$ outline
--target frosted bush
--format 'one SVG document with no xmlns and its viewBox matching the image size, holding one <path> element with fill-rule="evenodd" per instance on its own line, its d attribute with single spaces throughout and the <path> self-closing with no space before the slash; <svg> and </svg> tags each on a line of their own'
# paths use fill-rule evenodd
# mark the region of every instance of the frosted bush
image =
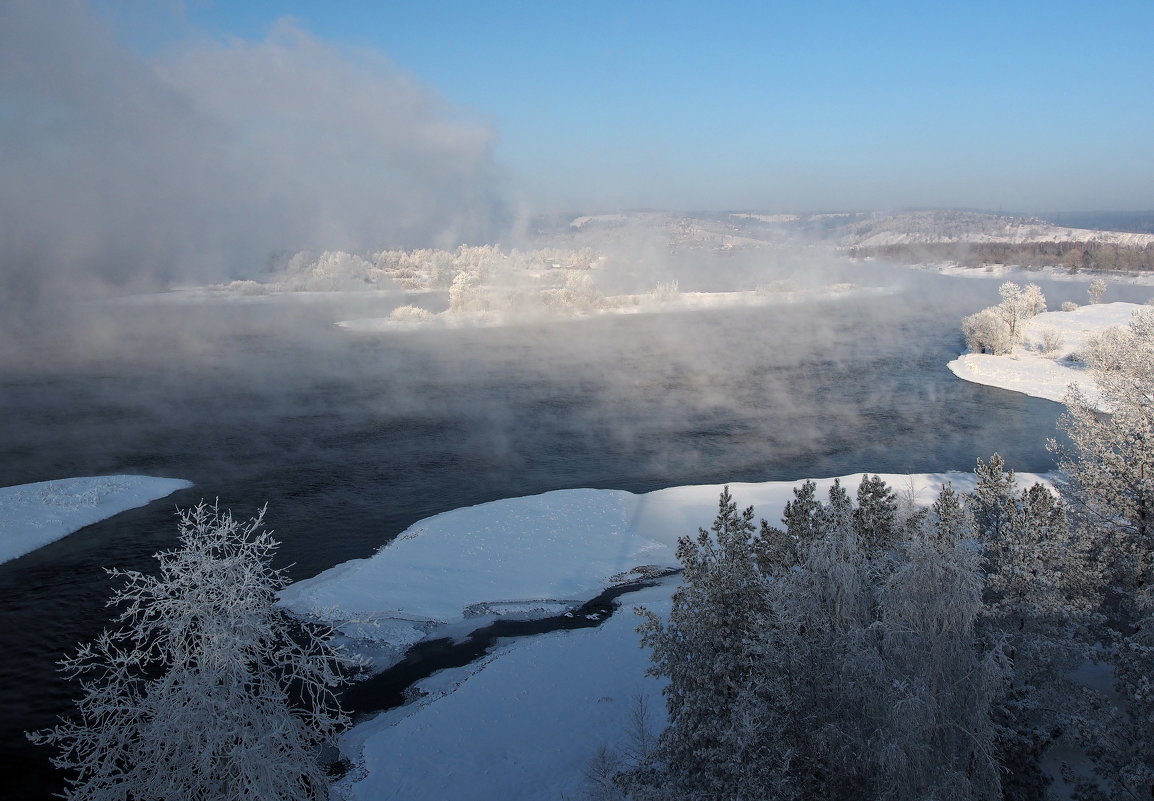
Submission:
<svg viewBox="0 0 1154 801">
<path fill-rule="evenodd" d="M 680 293 L 679 285 L 677 280 L 673 280 L 668 282 L 659 282 L 654 288 L 651 293 L 654 299 L 663 302 L 673 300 L 679 297 Z"/>
<path fill-rule="evenodd" d="M 391 313 L 389 319 L 396 322 L 422 322 L 432 319 L 434 315 L 429 311 L 421 307 L 413 305 L 406 305 L 395 308 Z"/>
<path fill-rule="evenodd" d="M 1065 344 L 1064 339 L 1060 333 L 1054 329 L 1050 328 L 1046 328 L 1041 331 L 1040 338 L 1040 348 L 1043 353 L 1052 357 L 1056 356 L 1058 352 Z"/>
<path fill-rule="evenodd" d="M 1061 311 L 1066 312 L 1070 312 L 1075 310 L 1079 308 L 1078 304 L 1070 301 L 1066 301 L 1061 304 Z"/>
<path fill-rule="evenodd" d="M 1008 354 L 1015 343 L 1009 325 L 992 309 L 986 309 L 973 315 L 965 317 L 962 322 L 962 328 L 967 347 L 975 353 L 990 353 L 996 355 Z"/>
</svg>

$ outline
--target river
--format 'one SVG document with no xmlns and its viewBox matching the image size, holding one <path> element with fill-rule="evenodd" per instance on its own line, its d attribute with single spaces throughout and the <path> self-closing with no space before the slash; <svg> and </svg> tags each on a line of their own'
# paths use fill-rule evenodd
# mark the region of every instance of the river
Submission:
<svg viewBox="0 0 1154 801">
<path fill-rule="evenodd" d="M 892 294 L 852 295 L 800 304 L 517 326 L 354 336 L 331 325 L 337 319 L 384 313 L 403 298 L 327 298 L 189 303 L 148 300 L 105 307 L 100 314 L 48 320 L 36 346 L 6 360 L 0 380 L 0 486 L 78 475 L 137 473 L 190 479 L 196 487 L 101 523 L 0 567 L 0 786 L 13 801 L 47 799 L 61 787 L 44 750 L 27 744 L 21 732 L 53 724 L 77 692 L 54 672 L 55 659 L 108 624 L 109 566 L 149 570 L 154 552 L 175 544 L 174 508 L 213 498 L 243 517 L 265 504 L 291 576 L 302 579 L 345 560 L 366 556 L 416 520 L 445 510 L 504 497 L 575 487 L 617 488 L 640 492 L 679 484 L 785 480 L 859 472 L 929 472 L 972 469 L 975 459 L 999 451 L 1016 470 L 1045 471 L 1054 465 L 1044 447 L 1061 409 L 1053 403 L 959 381 L 944 366 L 961 349 L 959 318 L 995 301 L 997 283 L 857 264 L 856 281 L 891 287 Z M 1085 297 L 1084 284 L 1044 284 L 1051 306 Z M 1144 300 L 1150 290 L 1120 288 L 1110 299 Z"/>
</svg>

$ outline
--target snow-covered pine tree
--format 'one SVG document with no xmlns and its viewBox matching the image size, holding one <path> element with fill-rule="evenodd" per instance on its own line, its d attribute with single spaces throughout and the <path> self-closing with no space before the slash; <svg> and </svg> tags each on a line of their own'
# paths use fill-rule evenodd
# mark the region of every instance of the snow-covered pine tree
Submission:
<svg viewBox="0 0 1154 801">
<path fill-rule="evenodd" d="M 878 476 L 864 475 L 857 492 L 857 507 L 853 513 L 854 524 L 863 545 L 867 552 L 873 554 L 883 554 L 893 547 L 899 536 L 897 521 L 898 506 L 896 493 Z"/>
<path fill-rule="evenodd" d="M 1044 750 L 1053 743 L 1056 733 L 1076 722 L 1081 711 L 1074 702 L 1082 694 L 1069 677 L 1088 657 L 1089 630 L 1098 620 L 1096 613 L 1100 577 L 1089 539 L 1081 529 L 1070 526 L 1066 509 L 1046 486 L 1039 483 L 1018 492 L 1012 475 L 995 453 L 988 465 L 978 460 L 976 489 L 967 499 L 976 519 L 975 535 L 981 546 L 986 583 L 984 593 L 985 610 L 979 626 L 988 642 L 1001 642 L 1012 669 L 1011 676 L 993 705 L 999 761 L 1007 767 L 1002 786 L 1006 799 L 1043 799 L 1049 780 L 1039 766 Z"/>
<path fill-rule="evenodd" d="M 879 565 L 867 557 L 854 525 L 852 502 L 838 481 L 829 491 L 829 503 L 824 505 L 816 538 L 804 545 L 800 564 L 773 584 L 781 600 L 776 622 L 776 656 L 787 687 L 784 736 L 792 753 L 792 770 L 802 798 L 868 798 L 872 788 L 871 733 L 882 712 L 884 671 L 880 669 L 876 630 Z"/>
<path fill-rule="evenodd" d="M 825 513 L 823 505 L 816 497 L 816 482 L 806 481 L 793 488 L 794 499 L 785 504 L 782 521 L 786 526 L 783 530 L 771 525 L 763 519 L 755 545 L 759 565 L 763 572 L 770 573 L 786 571 L 798 564 L 806 547 L 821 534 L 825 527 Z"/>
<path fill-rule="evenodd" d="M 904 801 L 943 799 L 996 801 L 1001 798 L 1000 768 L 995 751 L 991 706 L 1000 691 L 1007 669 L 998 644 L 983 641 L 977 628 L 982 612 L 983 578 L 979 551 L 973 546 L 969 516 L 948 484 L 940 493 L 923 528 L 901 543 L 902 559 L 880 594 L 878 656 L 869 661 L 876 665 L 877 710 L 867 750 L 872 775 L 872 797 Z"/>
<path fill-rule="evenodd" d="M 1095 540 L 1095 548 L 1109 575 L 1105 613 L 1113 634 L 1104 657 L 1113 669 L 1117 703 L 1102 703 L 1100 720 L 1086 722 L 1082 729 L 1082 743 L 1095 762 L 1095 771 L 1105 790 L 1096 784 L 1083 784 L 1084 798 L 1148 798 L 1154 796 L 1154 699 L 1154 531 L 1154 310 L 1144 308 L 1133 316 L 1129 325 L 1103 333 L 1087 350 L 1086 359 L 1096 383 L 1105 413 L 1099 412 L 1085 395 L 1072 387 L 1065 399 L 1067 412 L 1059 422 L 1073 445 L 1067 449 L 1050 442 L 1070 480 L 1060 486 L 1078 525 Z"/>
<path fill-rule="evenodd" d="M 53 763 L 70 773 L 65 797 L 71 801 L 203 801 L 223 799 L 254 801 L 302 801 L 327 798 L 328 783 L 318 761 L 320 747 L 348 722 L 332 694 L 348 661 L 331 648 L 323 631 L 293 623 L 276 605 L 276 591 L 287 583 L 284 573 L 269 564 L 278 544 L 263 527 L 264 510 L 246 523 L 203 503 L 179 515 L 180 548 L 156 554 L 161 566 L 158 577 L 131 571 L 109 571 L 126 581 L 109 603 L 120 607 L 118 625 L 61 662 L 64 672 L 83 683 L 78 718 L 29 736 L 36 742 L 58 746 L 60 752 Z"/>
<path fill-rule="evenodd" d="M 683 586 L 676 592 L 667 622 L 644 609 L 645 620 L 640 627 L 643 644 L 653 649 L 650 674 L 668 679 L 665 694 L 669 722 L 648 760 L 622 776 L 620 782 L 635 799 L 691 799 L 724 798 L 736 801 L 788 797 L 785 767 L 789 754 L 777 746 L 781 727 L 778 679 L 767 661 L 767 634 L 773 629 L 769 587 L 757 564 L 752 506 L 739 514 L 727 487 L 720 496 L 718 514 L 709 532 L 701 529 L 696 537 L 681 537 L 677 555 L 683 566 Z"/>
<path fill-rule="evenodd" d="M 1059 464 L 1070 478 L 1060 489 L 1082 524 L 1098 531 L 1104 553 L 1113 568 L 1114 580 L 1130 587 L 1154 583 L 1154 392 L 1154 308 L 1137 311 L 1129 325 L 1103 333 L 1087 350 L 1086 358 L 1107 413 L 1101 413 L 1079 389 L 1072 387 L 1064 399 L 1068 410 L 1059 423 L 1073 445 L 1066 449 L 1051 439 L 1048 447 L 1059 454 Z"/>
</svg>

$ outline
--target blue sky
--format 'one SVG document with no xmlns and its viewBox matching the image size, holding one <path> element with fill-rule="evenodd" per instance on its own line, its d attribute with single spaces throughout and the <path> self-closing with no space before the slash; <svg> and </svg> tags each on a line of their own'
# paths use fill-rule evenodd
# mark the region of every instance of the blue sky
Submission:
<svg viewBox="0 0 1154 801">
<path fill-rule="evenodd" d="M 1091 4 L 1060 2 L 876 3 L 848 2 L 445 2 L 190 0 L 168 7 L 149 0 L 101 0 L 95 6 L 131 47 L 150 56 L 193 40 L 260 42 L 285 17 L 313 36 L 356 57 L 377 53 L 445 98 L 453 112 L 494 130 L 493 157 L 514 190 L 532 206 L 582 209 L 648 206 L 699 209 L 819 210 L 905 206 L 962 206 L 1027 211 L 1154 208 L 1154 4 L 1148 0 Z"/>
</svg>

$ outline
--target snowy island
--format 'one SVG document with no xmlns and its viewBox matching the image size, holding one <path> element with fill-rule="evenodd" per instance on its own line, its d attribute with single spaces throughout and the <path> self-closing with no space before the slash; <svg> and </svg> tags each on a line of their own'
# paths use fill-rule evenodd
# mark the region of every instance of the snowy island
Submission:
<svg viewBox="0 0 1154 801">
<path fill-rule="evenodd" d="M 1113 327 L 1128 325 L 1135 312 L 1148 307 L 1139 304 L 1116 302 L 1083 306 L 1070 311 L 1044 312 L 1029 319 L 1025 324 L 1022 341 L 1014 346 L 1009 354 L 967 353 L 950 362 L 947 367 L 958 377 L 968 381 L 1009 390 L 1060 403 L 1070 384 L 1077 385 L 1090 399 L 1097 399 L 1097 389 L 1080 355 L 1092 338 Z"/>
</svg>

